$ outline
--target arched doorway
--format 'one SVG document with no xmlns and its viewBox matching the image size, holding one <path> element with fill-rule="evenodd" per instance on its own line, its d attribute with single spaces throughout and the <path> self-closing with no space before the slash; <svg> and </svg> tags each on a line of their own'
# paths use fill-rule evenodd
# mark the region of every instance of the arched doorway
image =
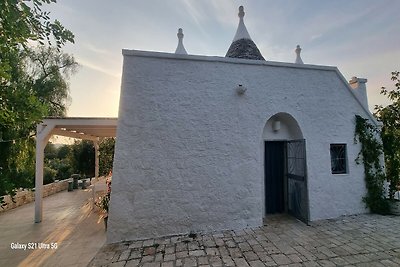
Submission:
<svg viewBox="0 0 400 267">
<path fill-rule="evenodd" d="M 289 113 L 277 113 L 267 120 L 263 132 L 264 170 L 265 214 L 288 213 L 305 222 L 308 222 L 309 218 L 308 191 L 307 186 L 305 140 L 301 130 L 296 120 Z"/>
</svg>

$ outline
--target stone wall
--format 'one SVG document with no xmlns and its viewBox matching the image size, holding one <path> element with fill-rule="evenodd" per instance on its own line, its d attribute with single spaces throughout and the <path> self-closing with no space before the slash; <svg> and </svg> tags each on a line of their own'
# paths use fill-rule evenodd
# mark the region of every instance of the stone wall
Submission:
<svg viewBox="0 0 400 267">
<path fill-rule="evenodd" d="M 4 207 L 0 209 L 0 213 L 29 203 L 34 201 L 35 199 L 35 192 L 31 190 L 25 189 L 21 189 L 23 190 L 18 190 L 15 196 L 13 202 L 9 195 L 4 196 L 4 201 L 8 204 Z M 44 185 L 43 196 L 44 197 L 46 197 L 67 189 L 68 187 L 68 180 L 62 180 L 64 181 L 55 182 L 50 184 Z"/>
</svg>

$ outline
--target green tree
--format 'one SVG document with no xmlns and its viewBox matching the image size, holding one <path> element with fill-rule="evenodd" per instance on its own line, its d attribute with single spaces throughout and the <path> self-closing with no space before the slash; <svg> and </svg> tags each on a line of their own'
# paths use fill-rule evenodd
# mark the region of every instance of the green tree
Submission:
<svg viewBox="0 0 400 267">
<path fill-rule="evenodd" d="M 44 172 L 44 184 L 49 183 L 55 180 L 55 179 L 62 180 L 66 179 L 70 177 L 72 173 L 72 169 L 71 167 L 70 160 L 68 157 L 70 150 L 68 145 L 64 145 L 60 147 L 58 147 L 51 143 L 48 143 L 44 151 L 44 163 L 45 167 Z"/>
<path fill-rule="evenodd" d="M 35 49 L 30 49 L 25 64 L 30 75 L 31 82 L 30 86 L 33 90 L 40 103 L 46 105 L 46 112 L 52 116 L 65 116 L 67 107 L 70 101 L 69 90 L 69 86 L 67 82 L 71 75 L 75 73 L 78 65 L 73 56 L 63 53 L 53 47 L 40 46 Z"/>
<path fill-rule="evenodd" d="M 49 12 L 41 10 L 45 4 L 55 3 L 55 0 L 34 0 L 30 1 L 16 0 L 1 0 L 0 5 L 0 196 L 7 193 L 12 193 L 15 187 L 32 185 L 34 176 L 34 136 L 36 124 L 45 116 L 59 116 L 65 114 L 68 97 L 68 87 L 65 81 L 76 66 L 72 57 L 64 55 L 59 49 L 68 42 L 73 43 L 73 34 L 62 26 L 59 21 L 50 19 Z M 41 48 L 33 49 L 31 43 L 41 46 Z M 46 42 L 47 48 L 43 47 Z"/>
<path fill-rule="evenodd" d="M 0 66 L 0 73 L 1 83 L 7 82 L 11 77 L 10 72 L 12 71 L 13 57 L 22 50 L 27 47 L 29 41 L 35 41 L 43 45 L 46 40 L 49 45 L 53 44 L 58 48 L 69 42 L 74 43 L 74 36 L 72 32 L 64 28 L 58 20 L 51 21 L 50 13 L 42 10 L 44 4 L 56 3 L 56 0 L 35 0 L 31 1 L 17 0 L 2 0 L 0 3 L 0 53 L 1 57 Z"/>
<path fill-rule="evenodd" d="M 112 171 L 113 167 L 114 151 L 115 147 L 115 138 L 105 138 L 99 145 L 99 175 L 105 175 L 109 174 L 110 171 Z"/>
<path fill-rule="evenodd" d="M 45 166 L 43 172 L 43 183 L 44 185 L 49 184 L 54 182 L 57 174 L 57 170 L 54 169 L 49 167 Z"/>
<path fill-rule="evenodd" d="M 95 165 L 95 149 L 92 141 L 84 140 L 77 140 L 71 147 L 70 160 L 71 166 L 74 173 L 83 174 L 89 177 L 94 177 Z"/>
<path fill-rule="evenodd" d="M 381 136 L 385 161 L 385 167 L 387 179 L 390 181 L 390 198 L 393 200 L 394 194 L 397 190 L 397 186 L 399 186 L 400 176 L 400 88 L 399 71 L 394 71 L 390 80 L 394 81 L 394 89 L 388 89 L 384 87 L 381 88 L 381 94 L 385 95 L 392 103 L 384 107 L 381 105 L 375 107 L 375 114 L 378 120 L 382 122 Z"/>
<path fill-rule="evenodd" d="M 57 154 L 57 158 L 61 160 L 66 159 L 68 156 L 70 152 L 70 146 L 68 145 L 63 145 L 58 149 Z"/>
<path fill-rule="evenodd" d="M 47 159 L 53 159 L 57 157 L 58 148 L 57 150 L 57 148 L 53 143 L 49 142 L 45 148 L 44 151 L 44 158 Z"/>
<path fill-rule="evenodd" d="M 94 177 L 95 163 L 95 152 L 94 145 L 92 141 L 82 140 L 77 140 L 74 144 L 70 146 L 69 160 L 74 173 L 84 174 L 90 177 Z M 113 166 L 113 162 L 115 142 L 115 138 L 105 138 L 100 142 L 99 147 L 99 175 L 106 175 L 112 170 Z"/>
</svg>

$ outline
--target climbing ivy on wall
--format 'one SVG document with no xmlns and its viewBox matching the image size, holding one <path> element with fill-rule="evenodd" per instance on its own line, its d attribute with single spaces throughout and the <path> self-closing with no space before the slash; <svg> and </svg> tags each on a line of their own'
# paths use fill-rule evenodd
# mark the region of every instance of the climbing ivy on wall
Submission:
<svg viewBox="0 0 400 267">
<path fill-rule="evenodd" d="M 390 214 L 390 205 L 384 194 L 384 182 L 386 178 L 382 165 L 382 152 L 383 148 L 382 144 L 379 140 L 379 129 L 373 125 L 366 119 L 356 114 L 355 141 L 361 143 L 361 149 L 356 160 L 357 164 L 364 164 L 365 178 L 367 190 L 367 194 L 363 200 L 372 213 L 385 214 Z"/>
</svg>

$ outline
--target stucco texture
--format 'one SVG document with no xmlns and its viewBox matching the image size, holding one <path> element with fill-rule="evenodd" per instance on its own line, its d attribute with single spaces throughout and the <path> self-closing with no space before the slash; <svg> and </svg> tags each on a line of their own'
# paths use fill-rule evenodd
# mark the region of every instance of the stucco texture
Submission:
<svg viewBox="0 0 400 267">
<path fill-rule="evenodd" d="M 108 232 L 108 243 L 113 242 L 193 232 L 207 232 L 226 229 L 237 229 L 262 225 L 264 214 L 264 140 L 274 140 L 279 132 L 265 130 L 268 119 L 278 113 L 290 114 L 297 123 L 306 142 L 309 208 L 309 220 L 315 220 L 365 212 L 362 201 L 365 191 L 362 166 L 356 165 L 354 160 L 357 156 L 360 147 L 354 141 L 355 114 L 370 116 L 336 68 L 250 60 L 178 55 L 152 52 L 130 51 L 124 50 L 124 57 L 121 93 Z M 330 143 L 346 143 L 348 152 L 348 175 L 331 175 Z M 248 90 L 241 95 L 235 90 L 240 83 Z"/>
</svg>

